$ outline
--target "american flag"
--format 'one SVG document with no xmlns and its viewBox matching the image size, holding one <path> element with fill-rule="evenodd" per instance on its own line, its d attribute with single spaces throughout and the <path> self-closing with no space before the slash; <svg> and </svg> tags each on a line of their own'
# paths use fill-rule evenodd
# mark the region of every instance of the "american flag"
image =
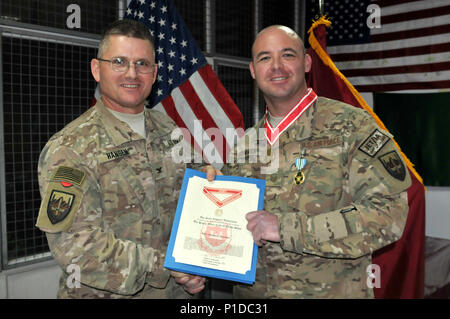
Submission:
<svg viewBox="0 0 450 319">
<path fill-rule="evenodd" d="M 450 0 L 379 0 L 375 1 L 361 0 L 325 1 L 325 12 L 332 22 L 332 28 L 327 30 L 328 52 L 337 67 L 355 87 L 360 92 L 378 92 L 414 90 L 432 90 L 450 88 Z M 377 5 L 380 10 L 380 20 L 376 20 Z M 310 4 L 310 14 L 314 14 L 314 8 Z"/>
<path fill-rule="evenodd" d="M 157 79 L 148 100 L 148 106 L 156 109 L 169 115 L 180 128 L 187 128 L 190 133 L 189 137 L 193 146 L 200 150 L 213 146 L 220 156 L 220 160 L 215 157 L 207 156 L 215 152 L 203 152 L 204 159 L 219 166 L 226 161 L 226 155 L 234 143 L 234 136 L 225 133 L 227 129 L 244 128 L 242 114 L 226 90 L 209 64 L 186 26 L 177 12 L 171 0 L 132 0 L 128 7 L 124 18 L 137 20 L 144 23 L 150 30 L 154 38 L 155 46 L 156 62 L 158 66 Z"/>
</svg>

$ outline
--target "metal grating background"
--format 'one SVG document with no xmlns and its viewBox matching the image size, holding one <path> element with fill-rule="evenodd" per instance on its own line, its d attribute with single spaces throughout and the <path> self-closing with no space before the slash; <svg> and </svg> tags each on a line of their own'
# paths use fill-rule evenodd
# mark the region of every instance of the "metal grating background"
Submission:
<svg viewBox="0 0 450 319">
<path fill-rule="evenodd" d="M 292 14 L 287 14 L 294 12 L 294 4 L 295 0 L 286 0 L 282 1 L 276 0 L 263 0 L 262 3 L 262 18 L 261 27 L 263 28 L 272 25 L 279 24 L 287 26 L 295 30 L 294 15 Z"/>
<path fill-rule="evenodd" d="M 251 56 L 251 47 L 253 39 L 254 29 L 254 19 L 253 15 L 254 7 L 253 1 L 240 1 L 233 0 L 229 1 L 216 1 L 215 21 L 216 21 L 215 35 L 216 47 L 216 52 L 219 54 L 250 58 Z"/>
<path fill-rule="evenodd" d="M 53 0 L 1 0 L 0 5 L 0 18 L 18 22 L 26 23 L 49 27 L 67 29 L 66 25 L 66 21 L 72 11 L 67 13 L 67 7 L 71 4 L 77 4 L 80 8 L 81 28 L 73 30 L 90 33 L 100 34 L 104 27 L 109 23 L 118 18 L 119 1 L 105 0 L 61 0 L 57 1 Z"/>
<path fill-rule="evenodd" d="M 254 112 L 253 108 L 254 104 L 254 99 L 251 93 L 253 92 L 254 86 L 253 80 L 247 67 L 245 68 L 232 66 L 222 65 L 219 64 L 217 68 L 217 73 L 222 83 L 227 90 L 234 101 L 239 108 L 244 118 L 245 129 L 252 127 L 255 123 Z M 264 109 L 260 107 L 260 114 L 263 114 Z"/>
<path fill-rule="evenodd" d="M 205 0 L 173 0 L 177 11 L 182 18 L 201 50 L 206 50 L 205 41 L 206 43 L 205 34 Z"/>
<path fill-rule="evenodd" d="M 90 73 L 90 59 L 96 55 L 96 49 L 66 44 L 3 36 L 1 40 L 2 45 L 3 79 L 3 132 L 4 136 L 6 215 L 7 257 L 9 264 L 27 261 L 27 257 L 48 251 L 45 235 L 34 226 L 41 201 L 37 177 L 37 167 L 40 151 L 51 136 L 86 110 L 89 106 L 96 85 Z"/>
</svg>

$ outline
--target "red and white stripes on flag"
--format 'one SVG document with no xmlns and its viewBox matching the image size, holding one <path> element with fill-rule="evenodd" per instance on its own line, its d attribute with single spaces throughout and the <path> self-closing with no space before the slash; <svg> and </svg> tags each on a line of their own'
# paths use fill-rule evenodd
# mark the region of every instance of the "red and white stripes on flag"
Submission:
<svg viewBox="0 0 450 319">
<path fill-rule="evenodd" d="M 155 53 L 155 58 L 157 65 L 157 79 L 153 86 L 152 91 L 148 99 L 148 106 L 165 113 L 182 129 L 184 135 L 198 151 L 202 152 L 203 157 L 206 161 L 219 167 L 226 162 L 226 156 L 234 144 L 236 129 L 243 134 L 244 122 L 240 111 L 216 75 L 182 19 L 171 0 L 132 0 L 129 4 L 124 18 L 137 20 L 145 24 L 149 29 L 154 39 Z"/>
<path fill-rule="evenodd" d="M 188 80 L 183 83 L 176 88 L 163 100 L 153 108 L 170 116 L 180 128 L 186 128 L 190 133 L 191 141 L 198 152 L 204 151 L 203 156 L 209 163 L 220 164 L 226 162 L 226 155 L 230 151 L 234 144 L 234 133 L 244 133 L 236 130 L 238 128 L 243 128 L 242 117 L 237 117 L 234 109 L 230 109 L 229 105 L 234 105 L 233 101 L 219 80 L 217 76 L 209 64 L 206 64 L 190 76 Z M 219 152 L 213 157 L 211 157 L 211 148 L 204 150 L 207 145 L 214 145 L 215 150 Z"/>
<path fill-rule="evenodd" d="M 445 88 L 450 88 L 450 0 L 395 0 L 379 0 L 371 2 L 381 8 L 381 15 L 379 27 L 375 27 L 370 30 L 370 42 L 359 44 L 328 46 L 328 52 L 337 67 L 355 87 L 360 92 L 380 92 L 406 90 L 433 90 Z"/>
</svg>

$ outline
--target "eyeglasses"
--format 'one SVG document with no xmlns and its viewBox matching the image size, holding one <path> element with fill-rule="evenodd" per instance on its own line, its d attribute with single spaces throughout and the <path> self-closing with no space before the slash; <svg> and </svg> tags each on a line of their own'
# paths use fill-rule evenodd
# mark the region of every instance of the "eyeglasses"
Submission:
<svg viewBox="0 0 450 319">
<path fill-rule="evenodd" d="M 123 57 L 116 57 L 110 60 L 109 60 L 98 58 L 97 59 L 97 60 L 105 62 L 110 62 L 111 67 L 113 71 L 120 72 L 126 72 L 129 70 L 130 66 L 131 63 L 135 65 L 135 69 L 137 73 L 147 74 L 152 72 L 154 67 L 154 64 L 152 64 L 148 61 L 143 59 L 135 62 L 130 62 L 127 58 Z"/>
</svg>

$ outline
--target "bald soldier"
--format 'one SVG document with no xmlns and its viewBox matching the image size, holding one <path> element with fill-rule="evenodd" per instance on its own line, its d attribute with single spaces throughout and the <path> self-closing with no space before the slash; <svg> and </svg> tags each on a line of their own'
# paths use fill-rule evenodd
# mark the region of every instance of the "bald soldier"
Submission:
<svg viewBox="0 0 450 319">
<path fill-rule="evenodd" d="M 100 86 L 102 95 L 95 105 L 52 137 L 45 146 L 39 158 L 38 173 L 42 202 L 36 226 L 46 233 L 51 253 L 63 270 L 58 293 L 58 298 L 187 298 L 203 289 L 205 279 L 197 276 L 168 271 L 163 265 L 185 166 L 172 160 L 172 148 L 178 141 L 172 141 L 170 137 L 175 125 L 165 114 L 144 108 L 144 103 L 157 76 L 153 39 L 147 27 L 138 21 L 120 20 L 108 26 L 100 42 L 98 56 L 90 62 L 93 76 Z M 207 173 L 211 181 L 216 172 L 208 166 Z"/>
<path fill-rule="evenodd" d="M 372 262 L 371 255 L 374 251 L 392 243 L 401 237 L 408 213 L 407 190 L 411 182 L 402 158 L 395 146 L 389 133 L 379 128 L 371 116 L 365 111 L 337 101 L 317 96 L 313 90 L 307 87 L 304 74 L 311 69 L 311 58 L 306 54 L 302 41 L 294 31 L 284 26 L 270 26 L 259 33 L 253 45 L 250 72 L 264 96 L 267 108 L 264 116 L 255 127 L 259 134 L 264 134 L 268 144 L 268 152 L 279 156 L 279 167 L 273 174 L 263 174 L 264 163 L 252 163 L 247 159 L 244 164 L 230 163 L 224 170 L 225 174 L 262 178 L 266 180 L 266 192 L 263 210 L 247 213 L 248 227 L 259 247 L 255 285 L 235 285 L 233 298 L 373 298 L 373 291 L 367 284 L 367 268 Z M 261 145 L 248 143 L 249 154 L 256 154 L 251 150 Z"/>
</svg>

